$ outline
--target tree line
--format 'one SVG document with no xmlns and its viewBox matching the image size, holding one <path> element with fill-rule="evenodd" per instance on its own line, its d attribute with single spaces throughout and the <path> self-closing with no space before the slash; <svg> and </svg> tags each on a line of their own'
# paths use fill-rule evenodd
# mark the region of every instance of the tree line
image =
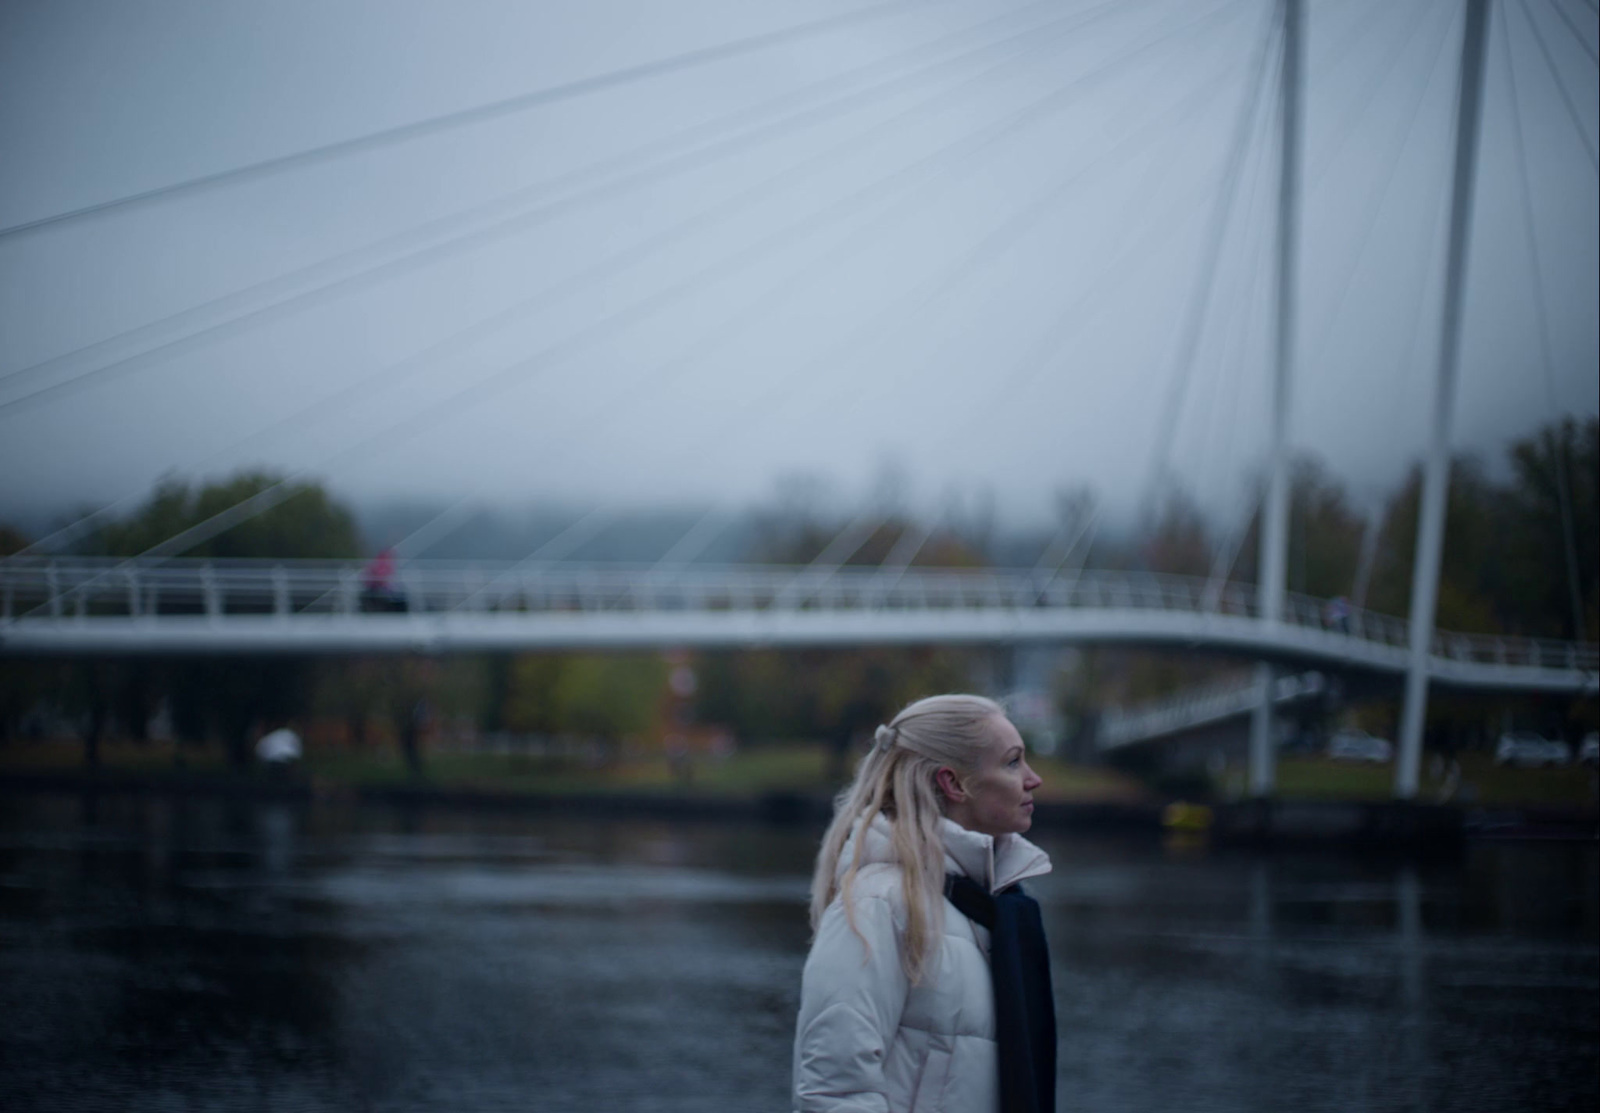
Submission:
<svg viewBox="0 0 1600 1113">
<path fill-rule="evenodd" d="M 413 658 L 7 661 L 0 671 L 0 732 L 15 737 L 46 707 L 75 724 L 93 761 L 105 733 L 140 739 L 160 708 L 178 739 L 221 744 L 235 764 L 248 765 L 254 735 L 269 724 L 313 717 L 339 724 L 348 744 L 359 747 L 383 738 L 421 767 L 423 735 L 447 721 L 467 730 L 604 739 L 639 738 L 667 730 L 663 708 L 685 705 L 666 696 L 669 670 L 660 654 L 543 653 L 430 660 Z M 1452 468 L 1437 623 L 1455 631 L 1595 640 L 1600 629 L 1600 469 L 1596 419 L 1558 421 L 1511 445 L 1499 472 L 1473 456 L 1459 457 Z M 992 653 L 937 647 L 870 647 L 857 649 L 701 653 L 693 661 L 697 682 L 688 712 L 697 723 L 717 723 L 742 740 L 829 739 L 840 753 L 911 698 L 936 691 L 1005 684 Z M 1360 513 L 1338 480 L 1314 460 L 1297 461 L 1290 488 L 1289 589 L 1404 617 L 1409 607 L 1421 471 L 1414 469 L 1375 515 Z M 1234 530 L 1212 522 L 1180 491 L 1129 534 L 1092 539 L 1063 557 L 1090 568 L 1139 568 L 1247 584 L 1256 580 L 1258 515 Z M 305 482 L 287 500 L 186 553 L 206 557 L 357 558 L 368 554 L 355 514 L 317 483 Z M 1024 544 L 998 535 L 991 511 L 948 515 L 931 530 L 887 499 L 845 564 L 877 565 L 896 553 L 918 566 L 984 567 L 1045 546 L 1043 534 Z M 131 557 L 282 480 L 270 471 L 251 471 L 200 486 L 169 478 L 136 510 L 79 541 L 77 552 Z M 1103 650 L 1081 656 L 1056 693 L 1077 719 L 1089 719 L 1098 707 L 1156 696 L 1231 666 L 1213 659 Z M 851 519 L 826 507 L 810 486 L 791 483 L 753 517 L 748 559 L 793 565 L 815 560 Z M 1061 495 L 1057 537 L 1088 537 L 1094 499 L 1082 490 Z M 0 524 L 0 550 L 13 553 L 27 542 L 18 530 Z"/>
</svg>

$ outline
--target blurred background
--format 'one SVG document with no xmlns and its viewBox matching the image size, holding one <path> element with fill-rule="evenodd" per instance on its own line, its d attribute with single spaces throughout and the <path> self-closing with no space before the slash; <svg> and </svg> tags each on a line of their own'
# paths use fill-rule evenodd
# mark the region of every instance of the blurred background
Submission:
<svg viewBox="0 0 1600 1113">
<path fill-rule="evenodd" d="M 783 1109 L 811 860 L 830 802 L 879 723 L 920 695 L 969 689 L 1003 700 L 1045 779 L 1034 833 L 1058 864 L 1038 888 L 1055 951 L 1063 1099 L 1105 1109 L 1592 1109 L 1600 1075 L 1600 715 L 1600 228 L 1593 0 L 936 0 L 442 5 L 345 1 L 315 4 L 6 3 L 0 14 L 0 964 L 7 1108 Z"/>
</svg>

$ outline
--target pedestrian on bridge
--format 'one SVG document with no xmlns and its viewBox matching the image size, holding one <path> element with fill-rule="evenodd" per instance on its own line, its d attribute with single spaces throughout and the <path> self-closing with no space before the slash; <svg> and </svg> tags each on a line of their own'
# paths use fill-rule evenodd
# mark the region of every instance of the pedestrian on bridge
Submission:
<svg viewBox="0 0 1600 1113">
<path fill-rule="evenodd" d="M 393 583 L 396 573 L 396 554 L 394 548 L 386 545 L 367 565 L 362 572 L 363 587 L 362 610 L 369 612 L 402 611 L 406 609 L 404 598 L 396 592 Z"/>
<path fill-rule="evenodd" d="M 1350 633 L 1350 604 L 1347 598 L 1341 595 L 1329 599 L 1325 604 L 1323 610 L 1323 620 L 1325 626 L 1346 634 Z"/>
<path fill-rule="evenodd" d="M 876 731 L 873 747 L 840 799 L 818 856 L 812 889 L 813 946 L 805 966 L 794 1051 L 794 1107 L 797 1113 L 925 1113 L 1046 1113 L 1055 1109 L 1056 1033 L 1048 954 L 1037 904 L 1019 883 L 1050 871 L 1048 855 L 1022 837 L 1032 824 L 1033 794 L 1042 782 L 1027 764 L 1022 738 L 995 702 L 976 696 L 943 694 L 913 703 Z"/>
</svg>

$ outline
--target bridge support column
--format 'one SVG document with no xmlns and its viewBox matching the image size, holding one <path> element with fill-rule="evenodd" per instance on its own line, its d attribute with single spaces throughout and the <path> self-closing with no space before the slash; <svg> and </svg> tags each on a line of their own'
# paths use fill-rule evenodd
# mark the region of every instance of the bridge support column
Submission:
<svg viewBox="0 0 1600 1113">
<path fill-rule="evenodd" d="M 1274 625 L 1281 621 L 1286 584 L 1289 501 L 1288 478 L 1288 430 L 1291 377 L 1294 348 L 1294 305 L 1299 155 L 1302 0 L 1279 0 L 1283 24 L 1280 78 L 1280 169 L 1277 238 L 1277 273 L 1274 374 L 1271 403 L 1272 427 L 1260 538 L 1259 617 L 1263 624 Z M 1275 734 L 1273 727 L 1274 668 L 1264 661 L 1256 665 L 1257 703 L 1252 712 L 1250 742 L 1250 788 L 1253 796 L 1268 797 L 1275 787 Z"/>
<path fill-rule="evenodd" d="M 1400 751 L 1395 769 L 1394 795 L 1401 799 L 1412 799 L 1417 793 L 1427 698 L 1429 658 L 1432 646 L 1450 466 L 1450 427 L 1459 352 L 1465 265 L 1472 208 L 1487 21 L 1487 0 L 1468 0 L 1461 55 L 1450 227 L 1431 441 L 1422 494 L 1409 617 L 1409 658 L 1400 734 Z"/>
<path fill-rule="evenodd" d="M 1255 667 L 1255 702 L 1251 713 L 1249 743 L 1249 792 L 1252 797 L 1262 798 L 1271 796 L 1275 789 L 1275 740 L 1274 689 L 1276 682 L 1276 672 L 1272 665 L 1259 661 Z"/>
</svg>

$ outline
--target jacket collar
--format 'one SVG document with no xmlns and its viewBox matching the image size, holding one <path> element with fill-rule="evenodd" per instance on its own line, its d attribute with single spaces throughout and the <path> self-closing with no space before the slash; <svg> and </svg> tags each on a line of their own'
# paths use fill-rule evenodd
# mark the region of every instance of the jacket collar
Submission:
<svg viewBox="0 0 1600 1113">
<path fill-rule="evenodd" d="M 965 829 L 947 818 L 941 818 L 940 827 L 944 840 L 947 872 L 958 872 L 984 885 L 992 894 L 1023 880 L 1048 873 L 1052 868 L 1047 853 L 1019 835 L 1009 833 L 993 836 Z"/>
<path fill-rule="evenodd" d="M 944 843 L 946 871 L 964 875 L 984 885 L 992 893 L 1023 880 L 1049 873 L 1052 868 L 1047 853 L 1015 833 L 991 836 L 963 828 L 947 818 L 941 818 L 939 824 Z M 861 864 L 895 862 L 890 820 L 880 812 L 866 829 Z M 856 838 L 862 834 L 859 825 L 841 852 L 836 874 L 841 878 L 853 860 Z"/>
</svg>

